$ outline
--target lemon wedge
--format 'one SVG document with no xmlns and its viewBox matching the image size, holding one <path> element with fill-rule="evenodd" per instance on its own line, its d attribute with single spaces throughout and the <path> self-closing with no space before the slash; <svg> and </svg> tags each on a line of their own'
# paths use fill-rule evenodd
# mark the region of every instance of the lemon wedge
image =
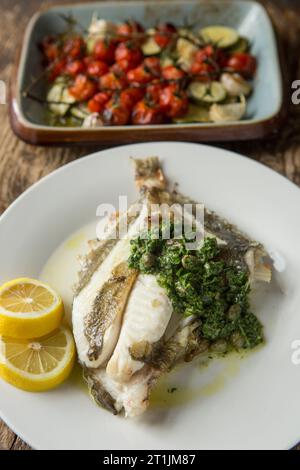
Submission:
<svg viewBox="0 0 300 470">
<path fill-rule="evenodd" d="M 75 353 L 75 347 L 73 338 L 71 332 L 64 327 L 60 328 L 49 334 L 41 338 L 27 339 L 18 339 L 2 336 L 0 338 L 0 377 L 12 385 L 26 391 L 35 392 L 42 392 L 53 388 L 61 384 L 69 375 L 74 365 Z"/>
<path fill-rule="evenodd" d="M 28 278 L 20 278 L 8 282 L 0 287 L 0 335 L 18 338 L 27 338 L 44 336 L 59 327 L 64 311 L 63 302 L 59 295 L 50 287 L 40 281 Z"/>
</svg>

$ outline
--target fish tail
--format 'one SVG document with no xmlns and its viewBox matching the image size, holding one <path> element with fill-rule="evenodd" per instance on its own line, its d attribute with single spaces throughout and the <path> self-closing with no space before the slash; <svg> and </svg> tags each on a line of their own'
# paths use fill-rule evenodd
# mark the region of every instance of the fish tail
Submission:
<svg viewBox="0 0 300 470">
<path fill-rule="evenodd" d="M 167 185 L 166 179 L 161 167 L 158 157 L 151 157 L 144 159 L 133 159 L 135 167 L 135 181 L 138 189 L 141 191 L 149 190 L 154 188 L 161 189 L 165 189 Z"/>
</svg>

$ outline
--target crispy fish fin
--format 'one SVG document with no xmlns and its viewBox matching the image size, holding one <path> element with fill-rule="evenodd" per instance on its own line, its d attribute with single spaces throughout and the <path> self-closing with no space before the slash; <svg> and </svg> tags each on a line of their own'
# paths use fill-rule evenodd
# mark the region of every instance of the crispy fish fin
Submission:
<svg viewBox="0 0 300 470">
<path fill-rule="evenodd" d="M 90 394 L 94 400 L 97 405 L 102 407 L 108 411 L 116 415 L 121 411 L 115 408 L 115 400 L 104 387 L 100 380 L 98 380 L 93 369 L 89 369 L 84 367 L 83 370 L 83 375 L 84 379 L 87 384 Z"/>
<path fill-rule="evenodd" d="M 89 370 L 85 370 L 85 379 L 88 384 L 89 390 L 96 403 L 114 414 L 124 413 L 125 417 L 133 418 L 140 415 L 145 411 L 149 404 L 149 400 L 150 394 L 160 375 L 160 372 L 146 366 L 133 376 L 129 382 L 125 383 L 121 383 L 110 378 L 107 374 L 104 368 Z"/>
<path fill-rule="evenodd" d="M 270 257 L 266 252 L 263 247 L 259 245 L 260 246 L 250 248 L 245 255 L 245 259 L 249 269 L 250 275 L 250 282 L 263 282 L 270 283 L 272 276 L 272 261 Z"/>
</svg>

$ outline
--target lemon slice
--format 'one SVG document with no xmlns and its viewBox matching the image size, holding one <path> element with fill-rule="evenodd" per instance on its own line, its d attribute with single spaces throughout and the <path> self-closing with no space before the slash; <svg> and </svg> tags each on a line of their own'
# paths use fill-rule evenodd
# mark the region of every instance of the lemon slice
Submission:
<svg viewBox="0 0 300 470">
<path fill-rule="evenodd" d="M 0 289 L 0 335 L 8 336 L 16 338 L 26 338 L 43 336 L 49 333 L 55 329 L 60 325 L 64 310 L 63 303 L 60 297 L 52 288 L 37 280 L 26 278 L 21 278 L 5 283 Z"/>
<path fill-rule="evenodd" d="M 60 385 L 69 375 L 74 364 L 75 354 L 75 347 L 72 335 L 65 327 L 61 327 L 50 334 L 41 338 L 29 339 L 16 339 L 4 336 L 0 336 L 0 377 L 12 385 L 26 391 L 35 392 L 45 391 Z"/>
</svg>

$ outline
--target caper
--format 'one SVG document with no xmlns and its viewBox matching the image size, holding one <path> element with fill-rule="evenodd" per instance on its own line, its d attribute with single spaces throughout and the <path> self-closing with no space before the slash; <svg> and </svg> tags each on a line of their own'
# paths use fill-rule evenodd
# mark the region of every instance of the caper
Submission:
<svg viewBox="0 0 300 470">
<path fill-rule="evenodd" d="M 240 332 L 236 331 L 234 332 L 233 332 L 230 338 L 230 340 L 233 346 L 237 349 L 242 349 L 244 346 L 245 342 L 243 337 Z"/>
<path fill-rule="evenodd" d="M 150 269 L 150 268 L 154 267 L 156 260 L 156 256 L 150 253 L 144 253 L 141 259 L 140 263 L 142 267 L 146 269 Z"/>
<path fill-rule="evenodd" d="M 206 306 L 212 305 L 213 301 L 212 295 L 206 294 L 205 296 L 205 293 L 202 297 L 202 303 Z"/>
<path fill-rule="evenodd" d="M 184 285 L 178 281 L 177 281 L 175 285 L 177 294 L 180 296 L 184 296 L 186 292 L 186 289 Z"/>
<path fill-rule="evenodd" d="M 238 304 L 233 304 L 229 309 L 227 315 L 229 320 L 231 321 L 235 321 L 240 317 L 241 311 L 241 306 Z"/>
<path fill-rule="evenodd" d="M 196 266 L 197 268 L 197 259 L 195 256 L 191 255 L 184 255 L 182 259 L 182 265 L 184 269 L 191 270 L 195 269 Z"/>
<path fill-rule="evenodd" d="M 218 340 L 213 343 L 212 342 L 211 349 L 212 351 L 218 353 L 224 353 L 227 351 L 228 345 L 226 340 L 225 339 L 222 339 Z"/>
<path fill-rule="evenodd" d="M 210 343 L 207 339 L 201 338 L 196 341 L 192 341 L 188 346 L 184 357 L 185 362 L 189 362 L 192 361 L 195 356 L 204 353 L 209 349 Z"/>
</svg>

